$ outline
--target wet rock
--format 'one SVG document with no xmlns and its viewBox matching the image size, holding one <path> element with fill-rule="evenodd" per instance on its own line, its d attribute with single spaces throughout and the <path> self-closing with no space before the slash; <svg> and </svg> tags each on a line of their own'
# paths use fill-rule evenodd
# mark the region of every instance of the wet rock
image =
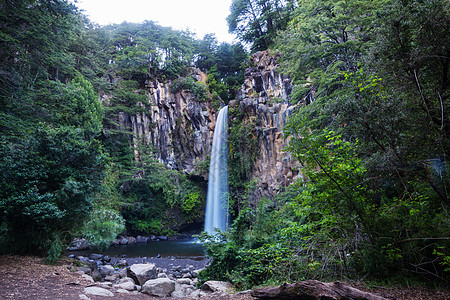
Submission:
<svg viewBox="0 0 450 300">
<path fill-rule="evenodd" d="M 85 262 L 89 261 L 89 258 L 82 256 L 78 256 L 77 259 L 78 260 L 82 262 Z"/>
<path fill-rule="evenodd" d="M 133 237 L 129 237 L 127 238 L 128 242 L 127 244 L 129 245 L 133 245 L 137 243 L 136 240 L 137 239 Z"/>
<path fill-rule="evenodd" d="M 103 257 L 103 255 L 99 254 L 95 254 L 93 253 L 89 255 L 89 258 L 93 260 L 101 260 Z"/>
<path fill-rule="evenodd" d="M 147 243 L 149 239 L 148 237 L 141 236 L 137 236 L 136 238 L 136 242 L 139 243 Z"/>
<path fill-rule="evenodd" d="M 182 270 L 182 266 L 180 265 L 176 265 L 178 266 L 173 266 L 172 269 L 174 271 L 180 272 Z"/>
<path fill-rule="evenodd" d="M 86 250 L 90 248 L 90 245 L 86 239 L 83 239 L 75 238 L 70 244 L 67 250 L 71 251 L 75 251 Z"/>
<path fill-rule="evenodd" d="M 167 278 L 160 278 L 156 279 L 152 279 L 147 281 L 142 285 L 142 289 L 141 292 L 144 293 L 148 294 L 152 296 L 166 297 L 171 296 L 172 292 L 174 292 L 175 288 L 175 282 Z"/>
<path fill-rule="evenodd" d="M 128 239 L 126 238 L 122 238 L 119 240 L 119 244 L 122 245 L 127 245 L 128 243 Z"/>
</svg>

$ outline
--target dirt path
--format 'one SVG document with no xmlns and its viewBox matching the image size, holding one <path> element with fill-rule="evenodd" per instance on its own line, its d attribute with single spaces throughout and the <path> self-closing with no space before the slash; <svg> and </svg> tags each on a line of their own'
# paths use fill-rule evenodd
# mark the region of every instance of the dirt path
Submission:
<svg viewBox="0 0 450 300">
<path fill-rule="evenodd" d="M 45 265 L 42 258 L 32 257 L 27 256 L 23 257 L 17 256 L 0 256 L 0 299 L 20 299 L 33 300 L 50 299 L 81 300 L 80 295 L 84 295 L 84 288 L 94 285 L 92 283 L 82 278 L 79 274 L 69 271 L 67 266 L 71 264 L 70 260 L 64 259 L 56 266 Z M 402 300 L 450 300 L 450 291 L 438 291 L 420 288 L 385 288 L 379 287 L 368 291 L 388 298 Z M 142 299 L 162 299 L 149 296 L 145 294 L 119 294 L 113 288 L 114 297 L 108 297 L 88 295 L 90 300 L 111 299 L 137 300 Z M 254 299 L 248 294 L 242 295 L 232 295 L 224 297 L 203 297 L 200 299 L 248 300 Z M 174 298 L 163 298 L 166 299 L 176 299 Z"/>
</svg>

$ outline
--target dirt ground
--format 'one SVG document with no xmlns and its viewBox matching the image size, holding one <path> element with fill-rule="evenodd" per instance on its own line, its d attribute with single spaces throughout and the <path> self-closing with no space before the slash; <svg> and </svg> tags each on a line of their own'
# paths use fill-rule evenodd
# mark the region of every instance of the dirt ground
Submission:
<svg viewBox="0 0 450 300">
<path fill-rule="evenodd" d="M 42 258 L 26 256 L 0 256 L 0 299 L 22 299 L 31 300 L 52 299 L 81 300 L 80 295 L 84 295 L 84 288 L 94 285 L 94 284 L 84 279 L 78 274 L 70 271 L 68 267 L 72 261 L 68 259 L 64 259 L 57 265 L 45 265 Z M 388 288 L 378 287 L 368 290 L 371 292 L 390 299 L 407 300 L 450 300 L 450 290 L 435 290 L 411 287 L 407 288 L 403 287 L 398 287 Z M 118 294 L 113 288 L 114 297 L 95 296 L 87 295 L 91 300 L 109 299 L 113 298 L 118 299 L 130 300 L 137 299 L 160 299 L 143 294 Z M 248 294 L 241 295 L 231 295 L 224 297 L 202 297 L 201 299 L 247 300 L 254 299 Z M 174 298 L 163 298 L 166 299 L 176 299 Z"/>
</svg>

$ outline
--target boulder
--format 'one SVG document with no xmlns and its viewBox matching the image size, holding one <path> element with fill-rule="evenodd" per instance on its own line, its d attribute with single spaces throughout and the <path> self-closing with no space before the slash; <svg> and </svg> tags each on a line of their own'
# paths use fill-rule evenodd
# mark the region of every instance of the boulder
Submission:
<svg viewBox="0 0 450 300">
<path fill-rule="evenodd" d="M 227 289 L 228 290 L 232 287 L 230 283 L 222 281 L 218 281 L 210 280 L 211 281 L 207 281 L 202 285 L 201 290 L 208 292 L 222 292 L 227 293 Z"/>
<path fill-rule="evenodd" d="M 198 277 L 199 273 L 203 270 L 205 269 L 198 269 L 191 272 L 191 273 L 193 277 Z"/>
<path fill-rule="evenodd" d="M 78 256 L 77 259 L 82 262 L 86 262 L 90 260 L 88 259 L 90 258 L 82 256 Z"/>
<path fill-rule="evenodd" d="M 147 243 L 149 239 L 148 237 L 141 236 L 137 236 L 136 238 L 136 242 L 139 243 Z"/>
<path fill-rule="evenodd" d="M 119 273 L 119 277 L 122 278 L 127 278 L 127 270 L 128 269 L 124 268 L 120 270 Z"/>
<path fill-rule="evenodd" d="M 149 264 L 135 264 L 128 267 L 127 272 L 128 277 L 130 277 L 135 280 L 135 282 L 140 284 L 141 285 L 142 285 L 147 281 L 151 279 L 155 279 L 157 277 L 156 266 L 153 264 L 147 263 Z"/>
<path fill-rule="evenodd" d="M 193 288 L 194 287 L 190 287 L 188 288 L 184 287 L 179 283 L 175 283 L 175 288 L 171 295 L 172 297 L 177 298 L 185 298 L 192 292 Z"/>
<path fill-rule="evenodd" d="M 99 287 L 104 288 L 108 288 L 108 289 L 112 287 L 112 282 L 98 282 L 95 284 Z"/>
<path fill-rule="evenodd" d="M 126 238 L 128 239 L 128 243 L 126 244 L 131 245 L 136 244 L 136 238 L 132 237 L 130 237 Z"/>
<path fill-rule="evenodd" d="M 105 266 L 100 266 L 98 267 L 101 277 L 104 277 L 112 275 L 115 271 L 114 267 L 110 265 L 103 265 Z"/>
<path fill-rule="evenodd" d="M 87 280 L 88 280 L 88 281 L 93 283 L 94 281 L 93 277 L 89 275 L 85 274 L 83 274 L 82 277 L 83 278 Z"/>
<path fill-rule="evenodd" d="M 119 289 L 123 289 L 128 291 L 132 291 L 135 290 L 135 286 L 134 282 L 128 281 L 113 285 L 114 288 Z"/>
<path fill-rule="evenodd" d="M 118 282 L 118 284 L 126 282 L 130 282 L 134 284 L 135 284 L 134 280 L 132 278 L 128 277 L 123 277 L 125 278 L 121 278 Z"/>
<path fill-rule="evenodd" d="M 193 290 L 189 295 L 190 298 L 198 298 L 202 297 L 207 296 L 207 295 L 208 294 L 203 291 L 196 289 L 198 290 Z"/>
<path fill-rule="evenodd" d="M 93 253 L 89 255 L 89 258 L 93 260 L 100 260 L 104 257 L 102 256 L 104 255 L 98 254 Z"/>
<path fill-rule="evenodd" d="M 128 239 L 126 238 L 122 238 L 119 240 L 119 244 L 122 245 L 127 245 L 128 243 Z"/>
<path fill-rule="evenodd" d="M 168 237 L 167 236 L 159 236 L 156 238 L 162 241 L 164 241 L 168 240 Z"/>
<path fill-rule="evenodd" d="M 97 287 L 91 286 L 93 287 L 88 287 L 84 289 L 84 292 L 87 294 L 101 296 L 112 297 L 115 295 L 110 291 L 108 290 L 103 288 Z"/>
<path fill-rule="evenodd" d="M 67 250 L 71 251 L 75 251 L 86 250 L 90 248 L 90 245 L 87 240 L 83 238 L 84 239 L 75 238 L 70 244 Z"/>
<path fill-rule="evenodd" d="M 188 278 L 180 278 L 182 279 L 177 279 L 177 282 L 181 284 L 192 285 L 192 281 Z"/>
<path fill-rule="evenodd" d="M 89 275 L 90 273 L 91 275 L 92 270 L 90 268 L 86 267 L 78 267 L 77 269 L 78 271 L 82 271 L 84 273 Z"/>
<path fill-rule="evenodd" d="M 114 273 L 114 274 L 106 276 L 105 276 L 104 280 L 105 278 L 105 281 L 115 282 L 119 277 L 119 274 L 118 273 Z"/>
<path fill-rule="evenodd" d="M 127 260 L 123 259 L 121 260 L 116 264 L 120 267 L 124 267 L 128 265 Z"/>
<path fill-rule="evenodd" d="M 157 279 L 152 279 L 145 282 L 142 286 L 141 292 L 144 293 L 148 294 L 152 296 L 165 297 L 171 296 L 172 292 L 174 292 L 175 288 L 175 282 L 167 278 L 159 278 Z"/>
</svg>

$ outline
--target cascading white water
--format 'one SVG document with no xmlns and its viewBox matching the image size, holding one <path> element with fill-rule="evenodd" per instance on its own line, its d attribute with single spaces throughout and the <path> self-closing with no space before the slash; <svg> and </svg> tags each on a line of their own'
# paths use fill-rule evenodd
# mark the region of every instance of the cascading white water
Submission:
<svg viewBox="0 0 450 300">
<path fill-rule="evenodd" d="M 227 229 L 228 213 L 228 173 L 227 169 L 228 153 L 228 143 L 227 139 L 228 121 L 228 106 L 224 106 L 220 111 L 217 118 L 214 132 L 210 163 L 206 211 L 205 218 L 205 224 L 204 231 L 209 234 L 213 234 L 215 228 L 225 231 Z"/>
</svg>

